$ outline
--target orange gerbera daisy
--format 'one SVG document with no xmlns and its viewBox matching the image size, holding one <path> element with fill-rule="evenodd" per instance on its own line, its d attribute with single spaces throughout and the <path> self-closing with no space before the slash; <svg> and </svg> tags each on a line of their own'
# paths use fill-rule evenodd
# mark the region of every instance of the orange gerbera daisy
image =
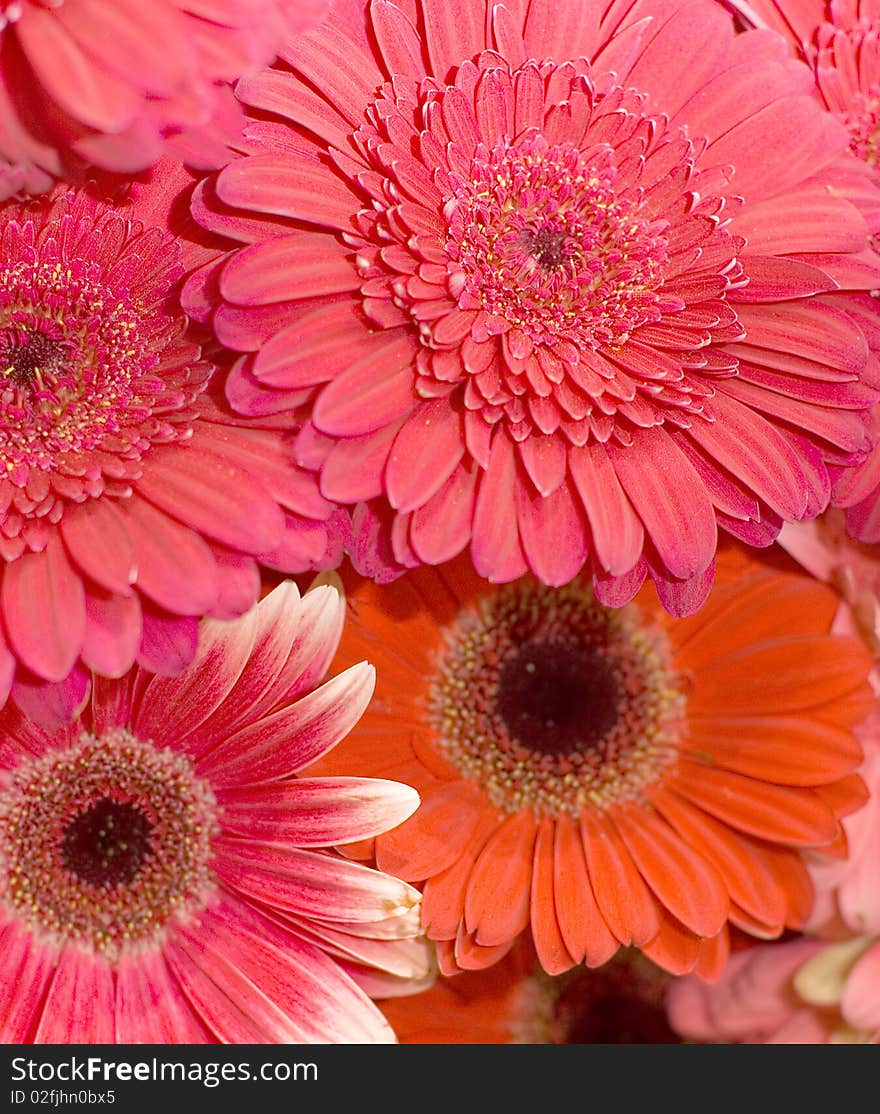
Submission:
<svg viewBox="0 0 880 1114">
<path fill-rule="evenodd" d="M 865 786 L 855 773 L 862 751 L 851 730 L 871 706 L 870 655 L 859 640 L 829 634 L 839 598 L 813 579 L 753 562 L 732 549 L 719 560 L 719 583 L 699 613 L 686 619 L 669 618 L 648 586 L 627 606 L 613 610 L 597 603 L 586 578 L 555 589 L 528 577 L 501 587 L 478 579 L 465 562 L 411 571 L 388 592 L 366 581 L 355 586 L 337 667 L 367 658 L 378 668 L 376 697 L 356 729 L 321 767 L 401 780 L 418 788 L 423 803 L 413 817 L 387 834 L 350 851 L 411 882 L 424 882 L 423 918 L 445 971 L 483 968 L 499 960 L 530 925 L 540 962 L 548 973 L 605 963 L 621 946 L 634 945 L 669 972 L 717 974 L 727 959 L 727 922 L 766 939 L 805 922 L 813 895 L 800 850 L 819 847 L 845 855 L 845 838 L 838 820 L 865 802 Z"/>
<path fill-rule="evenodd" d="M 524 938 L 492 970 L 472 971 L 450 978 L 440 978 L 424 993 L 377 1002 L 402 1044 L 666 1044 L 683 1042 L 668 1020 L 665 1000 L 668 987 L 674 980 L 632 949 L 624 950 L 597 972 L 581 967 L 559 976 L 548 976 L 540 967 L 529 941 Z"/>
</svg>

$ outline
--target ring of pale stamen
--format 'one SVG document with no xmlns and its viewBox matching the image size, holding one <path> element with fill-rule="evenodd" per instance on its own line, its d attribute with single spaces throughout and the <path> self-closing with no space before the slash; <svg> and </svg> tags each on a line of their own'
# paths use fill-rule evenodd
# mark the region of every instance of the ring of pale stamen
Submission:
<svg viewBox="0 0 880 1114">
<path fill-rule="evenodd" d="M 588 588 L 576 583 L 556 590 L 536 583 L 509 585 L 464 611 L 446 631 L 443 650 L 438 654 L 427 698 L 427 715 L 442 755 L 466 777 L 478 783 L 496 807 L 511 814 L 528 805 L 538 814 L 578 816 L 585 807 L 605 808 L 624 798 L 640 798 L 641 790 L 675 759 L 685 700 L 680 680 L 671 668 L 665 639 L 659 628 L 645 622 L 636 604 L 615 611 L 598 605 Z M 506 664 L 517 659 L 526 647 L 563 646 L 568 655 L 600 659 L 614 687 L 615 716 L 602 713 L 606 726 L 599 735 L 586 719 L 581 737 L 566 727 L 566 746 L 560 746 L 558 732 L 550 731 L 546 752 L 517 740 L 502 714 L 500 692 Z"/>
<path fill-rule="evenodd" d="M 480 308 L 523 331 L 536 346 L 575 336 L 587 348 L 625 343 L 636 326 L 662 317 L 655 304 L 667 256 L 663 232 L 667 223 L 639 216 L 638 197 L 626 188 L 620 192 L 613 149 L 605 145 L 584 152 L 567 143 L 549 146 L 542 136 L 532 130 L 513 144 L 505 142 L 472 162 L 469 180 L 463 180 L 444 210 L 450 232 L 444 248 L 449 260 L 449 285 L 462 309 Z"/>
<path fill-rule="evenodd" d="M 98 738 L 85 732 L 75 745 L 22 764 L 8 774 L 0 798 L 0 899 L 9 913 L 54 944 L 72 943 L 116 961 L 126 949 L 159 944 L 165 926 L 173 919 L 203 906 L 213 885 L 212 838 L 217 830 L 218 808 L 210 786 L 196 775 L 188 758 L 140 741 L 124 729 L 114 729 Z M 93 819 L 102 812 L 128 822 L 132 837 L 141 842 L 138 848 L 117 847 L 129 860 L 125 870 L 112 866 L 112 831 L 98 831 Z M 95 884 L 103 863 L 105 877 L 126 879 Z M 104 841 L 86 848 L 83 839 Z"/>
<path fill-rule="evenodd" d="M 726 171 L 700 167 L 706 143 L 649 111 L 646 97 L 631 87 L 597 88 L 586 58 L 559 66 L 547 61 L 505 71 L 496 55 L 479 57 L 476 89 L 472 69 L 463 68 L 451 86 L 400 81 L 385 87 L 352 138 L 371 170 L 356 181 L 371 199 L 357 215 L 359 230 L 344 237 L 355 250 L 365 314 L 380 328 L 395 328 L 409 320 L 421 338 L 414 394 L 424 400 L 452 396 L 491 426 L 501 423 L 517 443 L 538 432 L 580 446 L 589 441 L 631 443 L 633 429 L 666 424 L 687 428 L 703 417 L 716 380 L 736 373 L 737 361 L 721 347 L 745 335 L 726 292 L 746 282 L 737 254 L 743 244 L 724 227 L 739 201 L 715 193 Z M 523 87 L 529 87 L 527 124 L 518 122 Z M 486 106 L 495 94 L 506 100 L 505 113 Z M 648 357 L 656 342 L 663 351 L 656 361 Z M 665 330 L 659 343 L 649 330 Z"/>
</svg>

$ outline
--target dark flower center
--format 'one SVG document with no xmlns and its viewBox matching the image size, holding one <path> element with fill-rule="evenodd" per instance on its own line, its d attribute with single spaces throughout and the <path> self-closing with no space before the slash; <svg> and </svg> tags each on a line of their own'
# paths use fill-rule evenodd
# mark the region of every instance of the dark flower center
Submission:
<svg viewBox="0 0 880 1114">
<path fill-rule="evenodd" d="M 97 888 L 129 883 L 135 878 L 151 849 L 150 836 L 153 826 L 141 810 L 132 804 L 103 798 L 70 821 L 64 833 L 61 852 L 64 865 L 84 882 Z"/>
<path fill-rule="evenodd" d="M 66 351 L 63 343 L 41 332 L 35 331 L 24 334 L 23 339 L 19 338 L 10 344 L 3 356 L 5 376 L 13 383 L 20 386 L 28 386 L 37 378 L 38 374 L 55 373 L 61 370 L 66 356 Z"/>
<path fill-rule="evenodd" d="M 573 646 L 562 642 L 538 641 L 527 643 L 501 666 L 496 707 L 510 735 L 524 746 L 545 754 L 559 755 L 597 743 L 616 725 L 619 712 L 619 687 L 613 670 L 607 659 L 593 648 Z"/>
<path fill-rule="evenodd" d="M 526 228 L 521 231 L 521 245 L 528 252 L 543 266 L 547 268 L 557 267 L 563 264 L 570 255 L 567 244 L 568 236 L 567 230 L 554 228 L 545 226 L 536 229 Z"/>
<path fill-rule="evenodd" d="M 664 994 L 668 979 L 657 973 L 635 969 L 623 962 L 616 961 L 599 970 L 580 973 L 570 978 L 557 1001 L 555 1011 L 560 1030 L 561 1043 L 574 1044 L 667 1044 L 680 1043 L 680 1039 L 669 1023 L 664 1003 Z"/>
</svg>

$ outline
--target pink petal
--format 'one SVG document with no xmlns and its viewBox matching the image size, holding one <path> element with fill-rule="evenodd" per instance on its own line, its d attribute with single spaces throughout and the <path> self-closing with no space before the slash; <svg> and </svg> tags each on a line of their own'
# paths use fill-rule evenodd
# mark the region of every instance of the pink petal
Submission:
<svg viewBox="0 0 880 1114">
<path fill-rule="evenodd" d="M 375 340 L 367 354 L 359 358 L 341 375 L 322 390 L 315 403 L 312 420 L 320 431 L 340 436 L 355 436 L 372 432 L 410 413 L 416 404 L 414 388 L 414 353 L 412 337 L 395 331 L 391 336 Z"/>
<path fill-rule="evenodd" d="M 178 523 L 144 500 L 134 496 L 125 505 L 126 526 L 135 548 L 138 563 L 137 588 L 162 608 L 183 615 L 197 615 L 209 610 L 215 603 L 218 595 L 217 568 L 208 545 L 192 530 Z"/>
<path fill-rule="evenodd" d="M 154 738 L 175 748 L 186 741 L 223 702 L 237 681 L 253 646 L 256 622 L 255 610 L 232 623 L 206 619 L 201 625 L 198 648 L 195 657 L 182 673 L 172 676 L 156 676 L 150 681 L 141 698 L 133 725 L 134 730 L 143 738 Z"/>
<path fill-rule="evenodd" d="M 695 421 L 687 435 L 704 448 L 711 457 L 750 487 L 759 497 L 784 518 L 797 519 L 803 517 L 807 504 L 808 492 L 805 474 L 805 462 L 800 460 L 786 437 L 754 410 L 719 390 L 711 404 L 718 420 L 712 423 Z"/>
<path fill-rule="evenodd" d="M 223 298 L 242 305 L 257 305 L 322 296 L 356 289 L 361 282 L 348 252 L 329 235 L 309 232 L 300 232 L 295 234 L 271 239 L 242 249 L 231 258 L 222 272 L 220 283 Z"/>
<path fill-rule="evenodd" d="M 214 455 L 200 446 L 197 435 L 186 449 L 164 454 L 154 453 L 148 467 L 136 484 L 138 492 L 154 505 L 184 524 L 232 548 L 255 554 L 270 549 L 276 544 L 282 529 L 282 512 L 255 478 L 219 455 Z"/>
<path fill-rule="evenodd" d="M 77 120 L 99 131 L 119 132 L 128 124 L 140 108 L 140 97 L 134 88 L 88 58 L 70 36 L 54 13 L 37 6 L 15 28 L 23 49 L 40 82 L 59 106 Z"/>
<path fill-rule="evenodd" d="M 219 854 L 215 868 L 227 885 L 275 908 L 297 915 L 332 922 L 339 920 L 352 924 L 360 922 L 368 923 L 398 916 L 418 906 L 420 898 L 418 891 L 404 882 L 367 867 L 330 854 L 265 843 L 251 839 L 243 840 L 222 835 L 215 841 Z"/>
<path fill-rule="evenodd" d="M 534 574 L 545 583 L 557 586 L 568 583 L 580 570 L 587 556 L 589 541 L 585 518 L 580 502 L 574 495 L 569 483 L 562 483 L 551 496 L 543 497 L 531 491 L 522 477 L 518 477 L 516 493 L 517 522 L 521 541 L 527 561 Z"/>
<path fill-rule="evenodd" d="M 705 570 L 714 556 L 717 534 L 715 514 L 704 487 L 693 467 L 665 430 L 658 428 L 635 431 L 632 446 L 621 447 L 610 441 L 606 450 L 623 488 L 636 510 L 662 561 L 674 576 L 686 579 Z"/>
<path fill-rule="evenodd" d="M 352 231 L 355 216 L 364 203 L 331 168 L 280 151 L 234 160 L 220 174 L 216 183 L 217 194 L 224 203 L 248 211 L 275 214 L 346 231 Z"/>
<path fill-rule="evenodd" d="M 222 1043 L 354 1043 L 393 1042 L 393 1033 L 364 993 L 321 951 L 285 932 L 235 899 L 226 898 L 210 920 L 205 919 L 198 928 L 181 930 L 166 951 L 170 968 L 198 1014 L 208 1020 L 215 1035 Z"/>
<path fill-rule="evenodd" d="M 224 811 L 224 828 L 243 837 L 289 843 L 301 847 L 323 847 L 372 838 L 406 820 L 418 808 L 419 796 L 414 789 L 396 782 L 373 778 L 321 778 L 298 778 L 294 781 L 270 787 L 232 787 L 218 792 L 218 799 Z"/>
<path fill-rule="evenodd" d="M 642 552 L 644 533 L 641 522 L 621 486 L 603 445 L 595 444 L 581 449 L 571 449 L 569 455 L 569 465 L 574 482 L 588 515 L 596 555 L 603 568 L 613 575 L 623 574 L 631 570 Z"/>
<path fill-rule="evenodd" d="M 425 38 L 433 73 L 442 80 L 446 79 L 451 69 L 472 58 L 487 46 L 483 13 L 478 6 L 467 0 L 420 0 L 425 27 Z"/>
<path fill-rule="evenodd" d="M 429 564 L 439 564 L 451 559 L 464 549 L 470 539 L 476 494 L 476 485 L 479 472 L 477 467 L 460 465 L 436 494 L 414 513 L 410 529 L 410 537 L 414 551 L 421 560 Z"/>
<path fill-rule="evenodd" d="M 348 733 L 361 717 L 371 697 L 375 682 L 375 669 L 366 663 L 359 663 L 278 712 L 257 720 L 234 735 L 218 744 L 199 764 L 199 768 L 218 785 L 253 784 L 279 780 L 304 767 L 331 749 Z"/>
<path fill-rule="evenodd" d="M 108 591 L 123 595 L 131 593 L 136 574 L 136 556 L 122 516 L 115 510 L 111 501 L 94 499 L 66 510 L 60 522 L 61 535 L 72 560 L 86 575 Z"/>
<path fill-rule="evenodd" d="M 478 490 L 473 527 L 471 549 L 474 565 L 479 575 L 493 582 L 513 581 L 527 570 L 517 531 L 513 526 L 517 519 L 514 497 L 514 488 L 516 481 L 516 462 L 513 445 L 505 434 L 499 432 L 493 441 L 488 469 L 482 477 Z"/>
<path fill-rule="evenodd" d="M 103 592 L 96 588 L 87 590 L 85 595 L 86 625 L 82 649 L 83 662 L 89 668 L 108 677 L 121 677 L 134 663 L 142 636 L 141 611 L 138 596 L 126 597 Z"/>
<path fill-rule="evenodd" d="M 10 644 L 26 666 L 46 680 L 62 681 L 72 669 L 80 653 L 86 625 L 84 593 L 82 582 L 71 566 L 57 534 L 51 533 L 43 553 L 27 553 L 6 566 L 2 584 L 2 601 L 6 628 Z"/>
<path fill-rule="evenodd" d="M 464 453 L 465 449 L 461 415 L 454 410 L 446 399 L 438 399 L 418 406 L 406 420 L 396 438 L 388 459 L 385 480 L 389 501 L 399 511 L 406 512 L 422 506 L 440 489 L 453 472 Z"/>
<path fill-rule="evenodd" d="M 7 919 L 4 913 L 0 925 L 0 939 L 6 972 L 3 989 L 0 993 L 0 1041 L 4 1044 L 31 1043 L 45 1001 L 46 991 L 55 968 L 55 957 L 50 948 L 38 943 L 31 932 L 20 924 L 17 918 Z"/>
<path fill-rule="evenodd" d="M 90 689 L 90 679 L 87 670 L 78 665 L 62 681 L 53 683 L 34 681 L 29 674 L 19 671 L 11 690 L 11 698 L 23 714 L 36 724 L 47 729 L 52 729 L 67 723 L 82 711 L 88 700 Z"/>
<path fill-rule="evenodd" d="M 213 545 L 212 554 L 218 567 L 219 581 L 219 591 L 217 603 L 211 612 L 212 617 L 220 619 L 232 619 L 245 613 L 259 598 L 261 584 L 259 567 L 253 559 Z"/>
<path fill-rule="evenodd" d="M 179 674 L 192 660 L 196 652 L 198 636 L 198 624 L 195 618 L 170 616 L 147 607 L 142 610 L 143 633 L 137 657 L 138 663 L 148 671 L 165 675 Z"/>
<path fill-rule="evenodd" d="M 113 974 L 110 966 L 104 958 L 68 945 L 62 949 L 42 1009 L 42 1017 L 34 1039 L 34 1043 L 65 1044 L 112 1044 L 114 1034 L 115 996 Z"/>
<path fill-rule="evenodd" d="M 173 977 L 162 953 L 144 950 L 134 955 L 122 955 L 116 973 L 117 982 L 115 1028 L 115 1042 L 122 1044 L 195 1044 L 212 1043 L 212 1035 L 193 1009 L 180 986 Z"/>
</svg>

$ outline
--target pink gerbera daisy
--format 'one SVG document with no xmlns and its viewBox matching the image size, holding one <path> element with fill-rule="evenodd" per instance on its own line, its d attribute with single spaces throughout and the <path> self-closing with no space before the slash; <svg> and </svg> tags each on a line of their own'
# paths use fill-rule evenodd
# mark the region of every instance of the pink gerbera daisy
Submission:
<svg viewBox="0 0 880 1114">
<path fill-rule="evenodd" d="M 240 133 L 241 117 L 225 83 L 268 62 L 288 33 L 310 27 L 326 13 L 327 0 L 152 0 L 147 5 L 133 0 L 0 0 L 0 201 L 18 192 L 39 193 L 49 188 L 54 180 L 89 162 L 115 171 L 136 172 L 154 163 L 165 145 L 202 167 L 222 165 L 224 141 Z"/>
<path fill-rule="evenodd" d="M 719 525 L 755 545 L 770 544 L 783 520 L 812 518 L 829 502 L 829 465 L 861 462 L 873 442 L 868 409 L 876 398 L 875 331 L 864 326 L 862 303 L 851 292 L 879 285 L 880 267 L 865 252 L 880 197 L 863 166 L 848 156 L 846 131 L 814 101 L 810 71 L 789 57 L 782 40 L 765 32 L 737 35 L 721 7 L 702 0 L 639 0 L 630 7 L 561 2 L 373 2 L 337 6 L 323 25 L 288 44 L 276 66 L 238 84 L 238 94 L 253 116 L 244 153 L 193 199 L 197 220 L 243 245 L 192 281 L 187 297 L 214 305 L 216 335 L 241 353 L 227 395 L 243 413 L 262 413 L 268 395 L 302 419 L 297 459 L 318 472 L 325 497 L 346 504 L 376 500 L 355 516 L 362 567 L 381 572 L 381 542 L 392 566 L 441 563 L 468 546 L 480 576 L 507 582 L 530 570 L 547 584 L 564 584 L 586 565 L 604 602 L 624 603 L 650 572 L 670 610 L 692 611 L 709 590 Z"/>
<path fill-rule="evenodd" d="M 213 366 L 190 340 L 174 294 L 189 246 L 167 231 L 168 215 L 148 187 L 139 202 L 115 207 L 86 192 L 61 192 L 26 206 L 9 206 L 0 215 L 0 638 L 0 703 L 10 692 L 40 719 L 67 711 L 86 697 L 86 668 L 118 677 L 137 661 L 159 672 L 180 669 L 194 653 L 198 617 L 241 615 L 258 597 L 259 579 L 255 556 L 286 571 L 300 571 L 333 561 L 326 520 L 331 510 L 308 477 L 299 479 L 287 464 L 292 453 L 280 432 L 248 426 L 208 398 Z M 48 693 L 44 682 L 64 684 Z"/>
<path fill-rule="evenodd" d="M 773 28 L 786 36 L 794 52 L 810 64 L 814 74 L 816 96 L 848 129 L 850 150 L 870 168 L 875 183 L 880 184 L 880 8 L 874 0 L 757 0 L 749 3 L 734 0 L 733 6 L 754 26 Z M 847 508 L 847 528 L 853 537 L 871 544 L 880 541 L 880 454 L 875 450 L 861 468 L 834 471 L 833 503 Z M 861 297 L 863 321 L 879 340 L 876 303 L 865 296 Z M 872 248 L 862 262 L 871 269 L 875 262 Z M 875 428 L 880 424 L 880 407 L 874 413 Z M 868 201 L 868 207 L 874 209 L 874 201 Z"/>
<path fill-rule="evenodd" d="M 335 746 L 362 714 L 373 690 L 374 670 L 364 662 L 314 689 L 333 654 L 342 625 L 345 601 L 333 583 L 317 584 L 303 596 L 287 581 L 237 622 L 206 621 L 198 659 L 175 680 L 137 669 L 115 682 L 95 677 L 91 703 L 76 722 L 46 733 L 9 707 L 2 715 L 0 754 L 0 1040 L 7 1043 L 372 1042 L 395 1038 L 359 984 L 425 979 L 430 955 L 418 937 L 418 892 L 404 883 L 325 850 L 339 841 L 376 835 L 408 816 L 419 803 L 414 789 L 384 780 L 309 777 L 308 764 Z"/>
</svg>

